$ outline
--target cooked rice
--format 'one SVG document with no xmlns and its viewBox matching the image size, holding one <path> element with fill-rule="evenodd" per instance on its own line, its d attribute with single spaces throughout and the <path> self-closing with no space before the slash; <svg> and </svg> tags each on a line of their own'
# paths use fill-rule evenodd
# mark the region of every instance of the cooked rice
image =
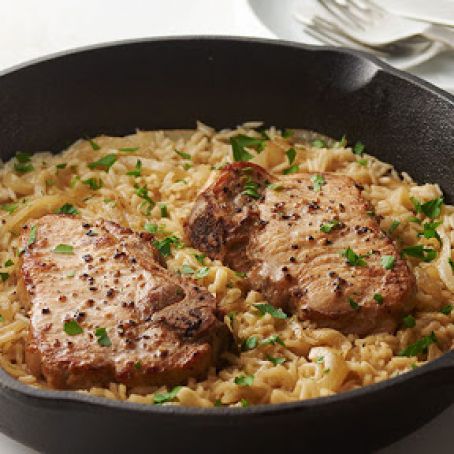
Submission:
<svg viewBox="0 0 454 454">
<path fill-rule="evenodd" d="M 440 309 L 454 303 L 454 276 L 450 262 L 454 240 L 454 206 L 444 205 L 437 230 L 443 242 L 442 248 L 436 238 L 427 239 L 417 237 L 422 225 L 408 221 L 414 214 L 411 196 L 423 202 L 442 196 L 437 184 L 416 185 L 406 173 L 400 176 L 392 166 L 366 154 L 359 163 L 352 149 L 330 141 L 330 148 L 314 148 L 308 140 L 295 145 L 300 171 L 325 171 L 348 175 L 364 187 L 363 195 L 374 205 L 376 214 L 382 217 L 381 228 L 387 232 L 395 220 L 401 223 L 391 235 L 400 246 L 423 244 L 439 251 L 437 259 L 427 263 L 414 259 L 408 260 L 417 280 L 415 327 L 399 329 L 395 335 L 384 333 L 361 338 L 325 328 L 316 328 L 309 322 L 300 322 L 294 317 L 283 320 L 274 318 L 269 314 L 260 317 L 253 304 L 265 301 L 258 292 L 253 291 L 243 294 L 239 284 L 242 278 L 218 261 L 204 260 L 210 272 L 200 280 L 218 299 L 220 305 L 231 315 L 224 318 L 239 343 L 252 336 L 262 339 L 277 334 L 286 345 L 262 345 L 240 354 L 225 353 L 226 366 L 217 372 L 213 367 L 204 381 L 192 380 L 180 389 L 171 405 L 210 407 L 216 404 L 235 406 L 285 402 L 330 395 L 378 382 L 406 372 L 440 356 L 454 346 L 454 311 L 445 315 Z M 16 267 L 18 251 L 18 232 L 26 221 L 55 211 L 65 203 L 73 203 L 87 220 L 105 218 L 140 231 L 148 221 L 159 226 L 157 237 L 161 239 L 172 234 L 184 239 L 183 224 L 199 191 L 216 177 L 218 167 L 233 159 L 229 138 L 238 134 L 262 137 L 256 129 L 261 123 L 253 122 L 232 130 L 216 131 L 200 122 L 194 132 L 170 131 L 139 132 L 126 137 L 97 137 L 94 141 L 80 140 L 57 156 L 47 152 L 34 154 L 31 160 L 34 170 L 20 176 L 14 169 L 15 159 L 0 165 L 0 204 L 18 204 L 13 214 L 0 209 L 0 266 L 11 258 L 13 266 L 0 268 L 0 272 L 11 274 L 0 286 L 0 366 L 27 385 L 44 388 L 45 384 L 28 373 L 24 358 L 24 352 L 29 323 L 27 311 L 16 295 Z M 285 152 L 290 146 L 278 130 L 271 128 L 266 131 L 270 139 L 265 148 L 252 161 L 279 175 L 289 165 Z M 113 383 L 108 387 L 80 391 L 107 398 L 152 404 L 155 394 L 170 391 L 164 387 L 128 389 L 122 384 Z M 167 262 L 169 269 L 177 271 L 186 264 L 196 270 L 202 267 L 195 257 L 196 250 L 185 247 L 173 250 Z M 398 356 L 401 350 L 434 331 L 438 341 L 429 346 L 427 353 L 416 357 Z M 86 165 L 111 152 L 119 157 L 108 173 L 101 170 L 90 170 Z M 135 193 L 137 186 L 148 188 L 150 197 L 157 202 L 153 208 Z M 252 386 L 241 386 L 234 383 L 235 377 L 254 375 Z M 95 191 L 82 182 L 91 178 L 101 179 L 104 187 Z M 139 158 L 142 164 L 142 176 L 134 178 L 125 174 L 134 169 Z M 166 203 L 169 217 L 161 217 L 160 203 Z M 270 358 L 285 358 L 285 363 L 274 365 Z M 182 158 L 175 150 L 189 154 L 191 159 Z M 65 169 L 57 168 L 57 164 L 66 164 Z"/>
</svg>

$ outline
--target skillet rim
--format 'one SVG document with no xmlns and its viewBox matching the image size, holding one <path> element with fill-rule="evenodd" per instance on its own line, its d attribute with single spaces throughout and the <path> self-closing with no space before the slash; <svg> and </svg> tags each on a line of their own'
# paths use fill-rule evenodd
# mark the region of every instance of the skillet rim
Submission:
<svg viewBox="0 0 454 454">
<path fill-rule="evenodd" d="M 272 414 L 283 414 L 331 405 L 346 400 L 360 399 L 365 395 L 377 393 L 419 377 L 454 368 L 454 349 L 419 368 L 384 381 L 335 395 L 277 404 L 263 404 L 245 408 L 219 407 L 208 408 L 153 405 L 113 400 L 73 391 L 45 390 L 31 387 L 10 376 L 4 369 L 0 367 L 0 392 L 4 391 L 17 398 L 30 398 L 39 403 L 85 404 L 85 407 L 103 407 L 125 412 L 132 411 L 139 413 L 188 417 L 192 416 L 215 417 L 236 416 L 249 417 Z M 157 44 L 165 42 L 193 42 L 197 43 L 226 42 L 244 44 L 256 44 L 270 46 L 275 48 L 288 47 L 316 53 L 329 53 L 352 56 L 373 67 L 377 73 L 381 71 L 430 93 L 451 105 L 454 112 L 454 96 L 430 83 L 410 74 L 396 69 L 367 53 L 351 49 L 304 44 L 286 40 L 238 36 L 200 35 L 182 35 L 180 36 L 137 38 L 125 40 L 117 40 L 73 48 L 53 53 L 17 64 L 0 71 L 0 80 L 24 69 L 81 53 L 137 44 Z"/>
</svg>

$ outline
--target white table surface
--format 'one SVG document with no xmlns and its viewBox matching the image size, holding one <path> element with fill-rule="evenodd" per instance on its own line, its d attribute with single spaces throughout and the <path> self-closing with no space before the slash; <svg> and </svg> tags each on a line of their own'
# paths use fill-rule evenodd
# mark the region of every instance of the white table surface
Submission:
<svg viewBox="0 0 454 454">
<path fill-rule="evenodd" d="M 109 41 L 150 36 L 163 36 L 205 34 L 274 37 L 272 33 L 256 19 L 246 0 L 79 0 L 0 0 L 0 70 L 34 58 L 54 52 L 85 45 Z M 433 452 L 439 454 L 446 454 L 454 452 L 454 440 L 450 430 L 454 416 L 454 406 L 452 406 L 422 429 L 382 451 L 382 454 L 398 454 L 410 452 L 414 454 Z M 34 451 L 0 434 L 0 454 L 34 454 Z M 426 71 L 431 71 L 430 64 Z"/>
</svg>

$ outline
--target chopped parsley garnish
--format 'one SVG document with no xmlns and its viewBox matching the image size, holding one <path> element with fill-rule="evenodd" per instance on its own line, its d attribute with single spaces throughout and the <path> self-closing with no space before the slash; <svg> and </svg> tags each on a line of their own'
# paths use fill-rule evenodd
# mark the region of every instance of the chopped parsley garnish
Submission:
<svg viewBox="0 0 454 454">
<path fill-rule="evenodd" d="M 27 242 L 27 247 L 28 247 L 34 243 L 36 242 L 37 236 L 37 226 L 32 226 L 30 230 L 29 238 Z"/>
<path fill-rule="evenodd" d="M 180 157 L 184 159 L 191 160 L 191 158 L 192 158 L 190 154 L 180 151 L 175 149 L 175 153 L 179 155 Z"/>
<path fill-rule="evenodd" d="M 66 163 L 60 163 L 62 164 L 58 164 L 57 163 L 56 168 L 60 170 L 62 169 L 65 169 L 67 165 Z"/>
<path fill-rule="evenodd" d="M 79 213 L 79 211 L 71 204 L 67 203 L 63 205 L 56 211 L 57 214 L 61 214 L 78 215 Z"/>
<path fill-rule="evenodd" d="M 171 247 L 172 245 L 177 248 L 179 248 L 183 247 L 181 241 L 178 237 L 174 236 L 170 236 L 160 241 L 157 240 L 153 241 L 153 244 L 164 257 L 166 257 L 170 255 L 171 251 Z"/>
<path fill-rule="evenodd" d="M 196 279 L 201 279 L 207 276 L 209 272 L 209 268 L 207 267 L 202 267 L 195 272 L 194 277 Z"/>
<path fill-rule="evenodd" d="M 402 254 L 412 257 L 418 258 L 426 262 L 430 262 L 436 258 L 437 254 L 436 250 L 431 248 L 427 248 L 422 245 L 416 245 L 410 246 L 403 248 Z"/>
<path fill-rule="evenodd" d="M 324 358 L 325 360 L 324 356 L 318 356 L 320 357 L 316 357 L 315 362 L 318 364 L 323 364 L 324 362 Z"/>
<path fill-rule="evenodd" d="M 403 323 L 404 327 L 408 328 L 412 328 L 415 327 L 416 323 L 416 321 L 414 317 L 411 314 L 406 316 L 403 319 Z"/>
<path fill-rule="evenodd" d="M 354 145 L 353 150 L 353 152 L 354 154 L 362 156 L 363 153 L 365 149 L 365 145 L 361 142 L 359 141 Z"/>
<path fill-rule="evenodd" d="M 294 135 L 294 131 L 290 129 L 284 129 L 282 132 L 281 136 L 284 138 L 289 138 L 293 136 Z"/>
<path fill-rule="evenodd" d="M 14 168 L 18 173 L 23 174 L 30 172 L 34 170 L 34 166 L 31 163 L 31 155 L 27 153 L 21 152 L 17 152 L 16 155 L 16 163 L 14 164 Z"/>
<path fill-rule="evenodd" d="M 360 307 L 358 303 L 354 301 L 354 299 L 350 297 L 349 296 L 348 301 L 352 309 L 356 311 L 359 310 Z"/>
<path fill-rule="evenodd" d="M 274 357 L 270 355 L 268 355 L 266 356 L 267 360 L 268 360 L 273 363 L 274 367 L 275 366 L 282 364 L 286 361 L 286 358 L 282 357 Z"/>
<path fill-rule="evenodd" d="M 142 367 L 142 363 L 140 360 L 138 361 L 135 363 L 134 362 L 134 367 L 136 370 L 140 370 Z"/>
<path fill-rule="evenodd" d="M 267 186 L 268 189 L 276 191 L 279 191 L 283 189 L 283 186 L 281 184 L 277 183 L 272 183 Z"/>
<path fill-rule="evenodd" d="M 356 254 L 350 247 L 340 253 L 342 254 L 341 255 L 346 258 L 346 260 L 349 265 L 356 266 L 366 266 L 366 261 L 364 260 L 365 254 L 364 256 Z"/>
<path fill-rule="evenodd" d="M 88 186 L 93 190 L 97 190 L 103 187 L 103 182 L 101 179 L 89 178 L 90 179 L 83 180 L 82 183 Z"/>
<path fill-rule="evenodd" d="M 138 147 L 123 147 L 118 149 L 120 150 L 118 151 L 123 152 L 134 152 L 138 150 L 140 148 Z"/>
<path fill-rule="evenodd" d="M 390 235 L 394 233 L 394 232 L 398 227 L 400 225 L 400 221 L 396 220 L 394 220 L 391 224 L 391 225 L 388 230 L 388 232 Z"/>
<path fill-rule="evenodd" d="M 135 194 L 139 197 L 143 199 L 143 201 L 140 207 L 142 208 L 146 207 L 145 214 L 148 215 L 150 214 L 151 210 L 155 205 L 155 202 L 149 197 L 148 193 L 148 189 L 144 186 L 140 187 L 135 190 Z"/>
<path fill-rule="evenodd" d="M 411 216 L 407 218 L 408 222 L 412 222 L 414 223 L 421 224 L 422 220 L 414 216 Z"/>
<path fill-rule="evenodd" d="M 243 341 L 242 346 L 242 351 L 248 351 L 256 348 L 258 344 L 258 340 L 259 340 L 257 336 L 251 336 Z"/>
<path fill-rule="evenodd" d="M 261 317 L 268 313 L 269 314 L 273 317 L 279 319 L 285 319 L 289 316 L 282 311 L 282 309 L 274 307 L 273 305 L 266 303 L 262 303 L 258 304 L 256 304 L 252 305 L 259 311 Z"/>
<path fill-rule="evenodd" d="M 327 148 L 327 145 L 325 141 L 321 139 L 316 139 L 311 142 L 312 146 L 316 148 Z"/>
<path fill-rule="evenodd" d="M 244 398 L 243 397 L 240 401 L 240 402 L 242 408 L 246 408 L 250 405 L 248 400 Z"/>
<path fill-rule="evenodd" d="M 9 267 L 14 265 L 14 262 L 10 259 L 9 259 L 5 262 L 4 266 L 7 267 Z"/>
<path fill-rule="evenodd" d="M 411 357 L 420 355 L 427 352 L 428 347 L 432 344 L 438 342 L 434 332 L 431 332 L 431 334 L 420 339 L 414 343 L 410 345 L 400 352 L 399 351 L 399 356 L 404 356 Z"/>
<path fill-rule="evenodd" d="M 188 170 L 192 167 L 192 164 L 190 163 L 184 163 L 183 165 L 183 169 L 187 171 Z"/>
<path fill-rule="evenodd" d="M 236 377 L 235 376 L 234 383 L 240 386 L 250 386 L 253 384 L 254 380 L 254 375 L 241 375 Z"/>
<path fill-rule="evenodd" d="M 9 273 L 1 272 L 0 273 L 0 278 L 1 282 L 5 282 L 9 277 Z"/>
<path fill-rule="evenodd" d="M 423 224 L 423 232 L 418 234 L 418 237 L 423 237 L 427 239 L 434 238 L 436 238 L 439 242 L 441 245 L 441 239 L 437 231 L 436 230 L 442 223 L 442 221 L 435 221 L 433 222 L 427 222 Z"/>
<path fill-rule="evenodd" d="M 390 255 L 385 255 L 381 257 L 381 264 L 384 269 L 389 270 L 393 269 L 394 267 L 395 261 L 395 257 Z"/>
<path fill-rule="evenodd" d="M 0 313 L 0 323 L 4 322 L 4 318 Z"/>
<path fill-rule="evenodd" d="M 295 173 L 299 171 L 299 166 L 295 164 L 285 169 L 284 169 L 282 173 L 285 175 L 287 175 Z"/>
<path fill-rule="evenodd" d="M 142 163 L 141 160 L 137 160 L 135 167 L 133 170 L 127 172 L 126 174 L 129 176 L 133 176 L 137 177 L 141 176 Z"/>
<path fill-rule="evenodd" d="M 375 293 L 373 297 L 374 299 L 379 305 L 383 304 L 384 299 L 382 295 L 379 293 Z"/>
<path fill-rule="evenodd" d="M 439 217 L 441 212 L 441 208 L 444 202 L 442 197 L 436 198 L 421 204 L 418 200 L 412 197 L 411 200 L 413 204 L 416 213 L 422 213 L 428 217 L 432 219 Z"/>
<path fill-rule="evenodd" d="M 182 386 L 175 386 L 171 391 L 157 394 L 153 397 L 153 400 L 154 404 L 159 404 L 157 405 L 171 401 L 175 399 L 179 391 L 181 390 Z"/>
<path fill-rule="evenodd" d="M 95 336 L 97 337 L 97 341 L 99 345 L 106 347 L 112 346 L 111 345 L 111 341 L 109 337 L 105 328 L 97 328 L 95 332 Z"/>
<path fill-rule="evenodd" d="M 117 160 L 117 156 L 114 154 L 109 154 L 96 161 L 89 163 L 88 166 L 91 169 L 102 169 L 108 172 L 110 168 Z"/>
<path fill-rule="evenodd" d="M 320 231 L 324 232 L 325 233 L 329 233 L 334 229 L 339 226 L 340 222 L 336 219 L 334 219 L 325 223 L 320 226 Z"/>
<path fill-rule="evenodd" d="M 311 178 L 311 180 L 313 184 L 313 189 L 315 192 L 319 192 L 321 190 L 322 186 L 326 184 L 325 178 L 321 175 L 312 175 Z"/>
<path fill-rule="evenodd" d="M 13 214 L 17 209 L 18 208 L 18 204 L 12 203 L 10 204 L 5 204 L 0 206 L 0 208 L 4 211 L 8 212 L 9 214 Z"/>
<path fill-rule="evenodd" d="M 366 159 L 358 159 L 356 162 L 360 165 L 366 167 L 368 163 L 368 160 Z"/>
<path fill-rule="evenodd" d="M 335 145 L 336 148 L 345 148 L 347 145 L 347 138 L 345 134 L 344 134 L 340 140 Z"/>
<path fill-rule="evenodd" d="M 452 304 L 448 304 L 444 306 L 440 309 L 440 312 L 445 315 L 449 315 L 452 311 L 454 307 Z"/>
<path fill-rule="evenodd" d="M 206 255 L 204 254 L 194 254 L 195 259 L 202 265 L 204 265 L 204 260 L 206 257 Z"/>
<path fill-rule="evenodd" d="M 286 155 L 288 159 L 290 167 L 292 165 L 295 159 L 296 155 L 296 150 L 292 147 L 286 151 Z"/>
<path fill-rule="evenodd" d="M 450 258 L 452 257 L 448 258 L 448 262 L 450 265 L 452 270 L 454 271 L 454 262 L 452 258 Z"/>
<path fill-rule="evenodd" d="M 54 252 L 60 254 L 66 254 L 70 255 L 74 253 L 74 251 L 73 246 L 66 244 L 58 244 L 53 251 Z"/>
<path fill-rule="evenodd" d="M 274 345 L 278 344 L 285 347 L 285 344 L 283 340 L 277 335 L 272 335 L 267 338 L 262 340 L 260 343 L 262 345 Z"/>
<path fill-rule="evenodd" d="M 88 140 L 88 141 L 90 144 L 93 150 L 96 151 L 101 149 L 101 146 L 94 141 L 95 140 L 89 139 Z"/>
<path fill-rule="evenodd" d="M 233 153 L 233 157 L 234 161 L 249 161 L 254 157 L 244 148 L 251 148 L 255 150 L 259 153 L 265 148 L 265 143 L 266 139 L 262 139 L 254 138 L 243 135 L 238 135 L 230 138 L 230 143 L 232 147 Z"/>
<path fill-rule="evenodd" d="M 245 184 L 243 189 L 242 194 L 253 198 L 257 199 L 261 198 L 259 192 L 258 194 L 259 184 L 255 182 L 249 177 Z"/>
<path fill-rule="evenodd" d="M 235 274 L 237 276 L 241 278 L 245 278 L 247 275 L 248 274 L 244 272 L 240 272 L 236 271 Z"/>
<path fill-rule="evenodd" d="M 165 204 L 160 204 L 160 213 L 162 218 L 168 218 L 168 212 L 167 205 Z"/>
<path fill-rule="evenodd" d="M 194 270 L 189 266 L 190 265 L 184 264 L 181 269 L 181 273 L 187 275 L 194 274 Z"/>
<path fill-rule="evenodd" d="M 64 324 L 64 330 L 68 335 L 73 336 L 78 335 L 83 333 L 83 329 L 78 323 L 76 320 L 71 320 L 69 321 L 65 321 Z"/>
<path fill-rule="evenodd" d="M 156 224 L 151 223 L 147 223 L 144 225 L 144 229 L 148 232 L 152 234 L 154 234 L 158 232 L 158 225 Z"/>
</svg>

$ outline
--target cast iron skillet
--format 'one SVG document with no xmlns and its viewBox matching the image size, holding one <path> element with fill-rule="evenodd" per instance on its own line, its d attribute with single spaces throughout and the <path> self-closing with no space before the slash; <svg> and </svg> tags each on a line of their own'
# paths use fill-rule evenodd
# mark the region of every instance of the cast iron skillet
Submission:
<svg viewBox="0 0 454 454">
<path fill-rule="evenodd" d="M 454 201 L 454 190 L 451 185 L 454 165 L 454 98 L 420 80 L 392 69 L 376 60 L 358 52 L 255 39 L 194 37 L 190 38 L 155 39 L 118 43 L 53 56 L 3 73 L 0 77 L 0 157 L 8 160 L 16 151 L 61 150 L 76 139 L 103 133 L 117 135 L 131 133 L 134 129 L 193 128 L 197 118 L 217 128 L 236 125 L 247 120 L 264 120 L 268 125 L 312 129 L 336 138 L 346 133 L 351 141 L 363 140 L 369 152 L 409 173 L 418 181 L 439 182 L 450 202 Z M 358 451 L 365 452 L 391 442 L 420 426 L 454 401 L 454 355 L 453 351 L 415 371 L 385 382 L 336 396 L 279 405 L 238 409 L 218 408 L 210 410 L 119 403 L 70 392 L 41 391 L 28 388 L 0 371 L 0 427 L 8 435 L 46 453 L 193 452 L 273 452 Z"/>
</svg>

